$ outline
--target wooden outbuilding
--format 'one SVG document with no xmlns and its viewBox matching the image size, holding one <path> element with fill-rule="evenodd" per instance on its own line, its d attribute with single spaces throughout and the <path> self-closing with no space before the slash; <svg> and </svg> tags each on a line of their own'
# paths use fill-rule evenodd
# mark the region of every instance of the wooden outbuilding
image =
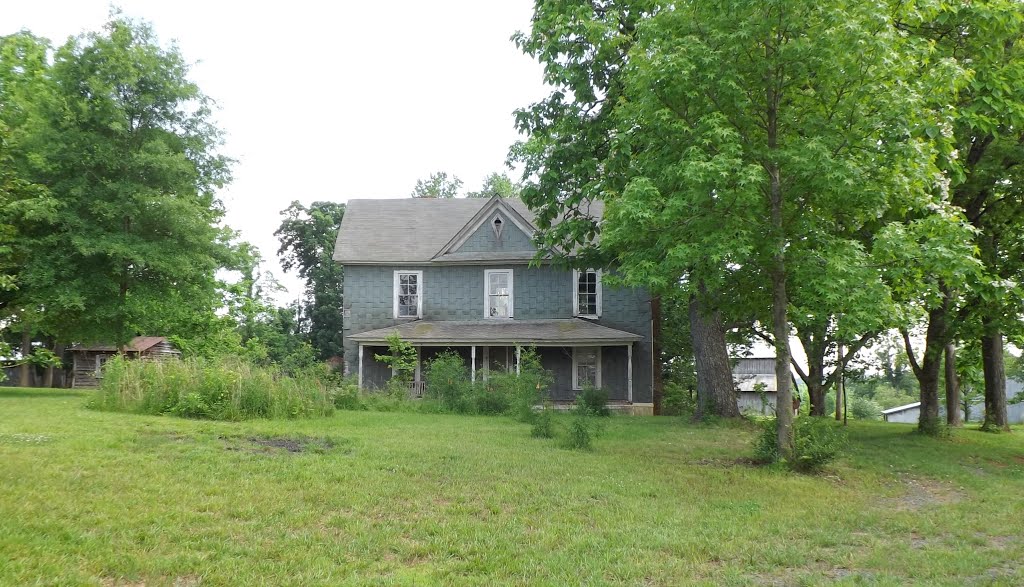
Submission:
<svg viewBox="0 0 1024 587">
<path fill-rule="evenodd" d="M 99 345 L 87 346 L 77 345 L 71 349 L 73 359 L 72 388 L 93 388 L 97 387 L 103 363 L 119 353 L 114 345 Z M 181 352 L 165 337 L 141 336 L 134 338 L 123 351 L 125 356 L 130 359 L 160 360 L 181 358 Z"/>
</svg>

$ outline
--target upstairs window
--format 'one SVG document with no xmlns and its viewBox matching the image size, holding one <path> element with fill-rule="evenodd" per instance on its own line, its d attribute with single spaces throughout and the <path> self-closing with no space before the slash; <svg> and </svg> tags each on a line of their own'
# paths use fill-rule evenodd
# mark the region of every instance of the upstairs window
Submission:
<svg viewBox="0 0 1024 587">
<path fill-rule="evenodd" d="M 422 318 L 422 295 L 423 275 L 422 271 L 394 271 L 394 318 Z"/>
<path fill-rule="evenodd" d="M 510 268 L 502 270 L 485 270 L 485 305 L 484 314 L 485 318 L 513 318 L 513 272 Z"/>
<path fill-rule="evenodd" d="M 574 270 L 573 274 L 574 290 L 574 316 L 597 318 L 601 315 L 601 275 L 599 270 L 591 270 Z"/>
</svg>

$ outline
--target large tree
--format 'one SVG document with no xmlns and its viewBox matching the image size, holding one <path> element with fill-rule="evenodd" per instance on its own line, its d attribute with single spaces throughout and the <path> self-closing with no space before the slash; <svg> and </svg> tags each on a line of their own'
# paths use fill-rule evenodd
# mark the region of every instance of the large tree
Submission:
<svg viewBox="0 0 1024 587">
<path fill-rule="evenodd" d="M 342 354 L 343 302 L 343 269 L 333 258 L 334 247 L 345 210 L 345 204 L 326 201 L 315 201 L 307 207 L 295 201 L 281 213 L 284 218 L 275 233 L 281 244 L 278 253 L 285 271 L 296 271 L 305 282 L 304 318 L 309 321 L 308 340 L 322 361 Z"/>
<path fill-rule="evenodd" d="M 17 168 L 34 182 L 46 187 L 56 204 L 49 213 L 26 220 L 22 246 L 29 251 L 18 277 L 17 305 L 37 314 L 33 326 L 62 342 L 107 340 L 123 345 L 134 335 L 171 324 L 184 329 L 183 319 L 199 312 L 212 314 L 220 299 L 215 273 L 234 259 L 229 232 L 219 224 L 224 212 L 214 192 L 228 180 L 228 160 L 217 153 L 221 133 L 210 122 L 210 102 L 188 78 L 188 66 L 175 47 L 161 47 L 149 26 L 115 16 L 101 31 L 74 38 L 58 49 L 43 73 L 45 83 L 32 104 L 35 121 L 18 141 Z"/>
<path fill-rule="evenodd" d="M 869 263 L 868 251 L 849 235 L 896 208 L 926 211 L 943 207 L 934 197 L 936 171 L 929 142 L 917 129 L 935 126 L 921 96 L 940 89 L 941 76 L 917 76 L 912 64 L 926 57 L 924 47 L 894 30 L 890 7 L 873 3 L 778 0 L 754 3 L 736 1 L 706 2 L 538 2 L 531 35 L 519 37 L 522 48 L 545 63 L 546 81 L 557 87 L 549 99 L 520 113 L 519 123 L 531 138 L 517 150 L 533 180 L 524 190 L 524 199 L 534 207 L 550 244 L 590 243 L 600 228 L 600 250 L 615 260 L 627 282 L 658 286 L 684 281 L 712 292 L 718 300 L 744 297 L 746 292 L 728 289 L 737 271 L 760 276 L 767 294 L 780 406 L 790 403 L 790 287 L 795 264 Z M 778 410 L 779 447 L 784 457 L 792 448 L 791 411 Z M 591 198 L 607 201 L 602 225 L 578 212 Z M 560 215 L 568 218 L 551 231 L 552 221 Z M 636 239 L 644 231 L 656 231 L 656 237 Z"/>
<path fill-rule="evenodd" d="M 932 42 L 941 57 L 957 63 L 969 74 L 969 83 L 959 86 L 954 100 L 937 102 L 939 108 L 949 107 L 957 157 L 946 160 L 944 166 L 953 182 L 951 200 L 975 230 L 970 242 L 977 248 L 983 268 L 968 280 L 948 279 L 935 283 L 936 296 L 927 309 L 926 344 L 920 362 L 913 361 L 921 386 L 923 405 L 921 427 L 931 429 L 938 425 L 938 415 L 930 401 L 945 347 L 956 340 L 980 340 L 986 404 L 985 427 L 1007 430 L 1003 341 L 1005 332 L 1016 335 L 1022 328 L 1024 297 L 1020 284 L 1024 276 L 1024 198 L 1022 167 L 1024 159 L 1024 86 L 1019 82 L 1024 74 L 1024 4 L 1009 0 L 983 0 L 975 2 L 941 2 L 926 18 L 901 20 L 898 27 Z M 947 409 L 952 413 L 958 395 L 951 389 L 947 399 Z"/>
</svg>

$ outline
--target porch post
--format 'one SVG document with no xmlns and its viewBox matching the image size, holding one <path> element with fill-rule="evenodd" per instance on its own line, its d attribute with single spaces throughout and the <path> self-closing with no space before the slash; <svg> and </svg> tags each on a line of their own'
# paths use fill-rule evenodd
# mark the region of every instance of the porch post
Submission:
<svg viewBox="0 0 1024 587">
<path fill-rule="evenodd" d="M 632 342 L 627 345 L 627 398 L 630 404 L 633 402 L 633 351 Z"/>
<path fill-rule="evenodd" d="M 419 394 L 421 390 L 421 347 L 418 345 L 416 345 L 416 364 L 414 376 L 414 395 Z"/>
<path fill-rule="evenodd" d="M 489 349 L 490 347 L 486 345 L 482 347 L 483 351 L 483 361 L 482 368 L 483 378 L 484 382 L 487 382 L 489 378 Z"/>
<path fill-rule="evenodd" d="M 471 383 L 475 383 L 475 375 L 476 371 L 475 367 L 476 365 L 476 345 L 471 345 Z"/>
<path fill-rule="evenodd" d="M 521 348 L 518 344 L 516 347 L 516 372 L 517 376 L 520 375 L 521 369 Z"/>
<path fill-rule="evenodd" d="M 363 388 L 363 367 L 364 347 L 361 342 L 358 347 L 358 387 L 361 391 Z"/>
</svg>

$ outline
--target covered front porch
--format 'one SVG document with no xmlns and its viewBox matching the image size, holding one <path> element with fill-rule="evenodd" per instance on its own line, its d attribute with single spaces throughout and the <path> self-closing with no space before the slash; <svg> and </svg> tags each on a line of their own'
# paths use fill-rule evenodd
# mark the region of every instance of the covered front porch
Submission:
<svg viewBox="0 0 1024 587">
<path fill-rule="evenodd" d="M 397 332 L 400 338 L 413 344 L 417 352 L 417 365 L 411 392 L 417 396 L 424 394 L 425 366 L 437 355 L 446 351 L 456 352 L 470 367 L 472 381 L 486 381 L 491 373 L 499 371 L 519 373 L 523 348 L 534 347 L 544 368 L 552 373 L 554 380 L 551 390 L 551 399 L 556 402 L 572 402 L 579 390 L 588 385 L 608 391 L 610 402 L 633 404 L 634 346 L 642 337 L 636 334 L 609 328 L 578 319 L 525 321 L 489 320 L 466 322 L 434 322 L 414 321 L 399 326 L 360 333 L 348 337 L 358 344 L 357 370 L 360 388 L 381 388 L 391 377 L 391 367 L 373 357 L 388 353 L 386 339 Z"/>
</svg>

